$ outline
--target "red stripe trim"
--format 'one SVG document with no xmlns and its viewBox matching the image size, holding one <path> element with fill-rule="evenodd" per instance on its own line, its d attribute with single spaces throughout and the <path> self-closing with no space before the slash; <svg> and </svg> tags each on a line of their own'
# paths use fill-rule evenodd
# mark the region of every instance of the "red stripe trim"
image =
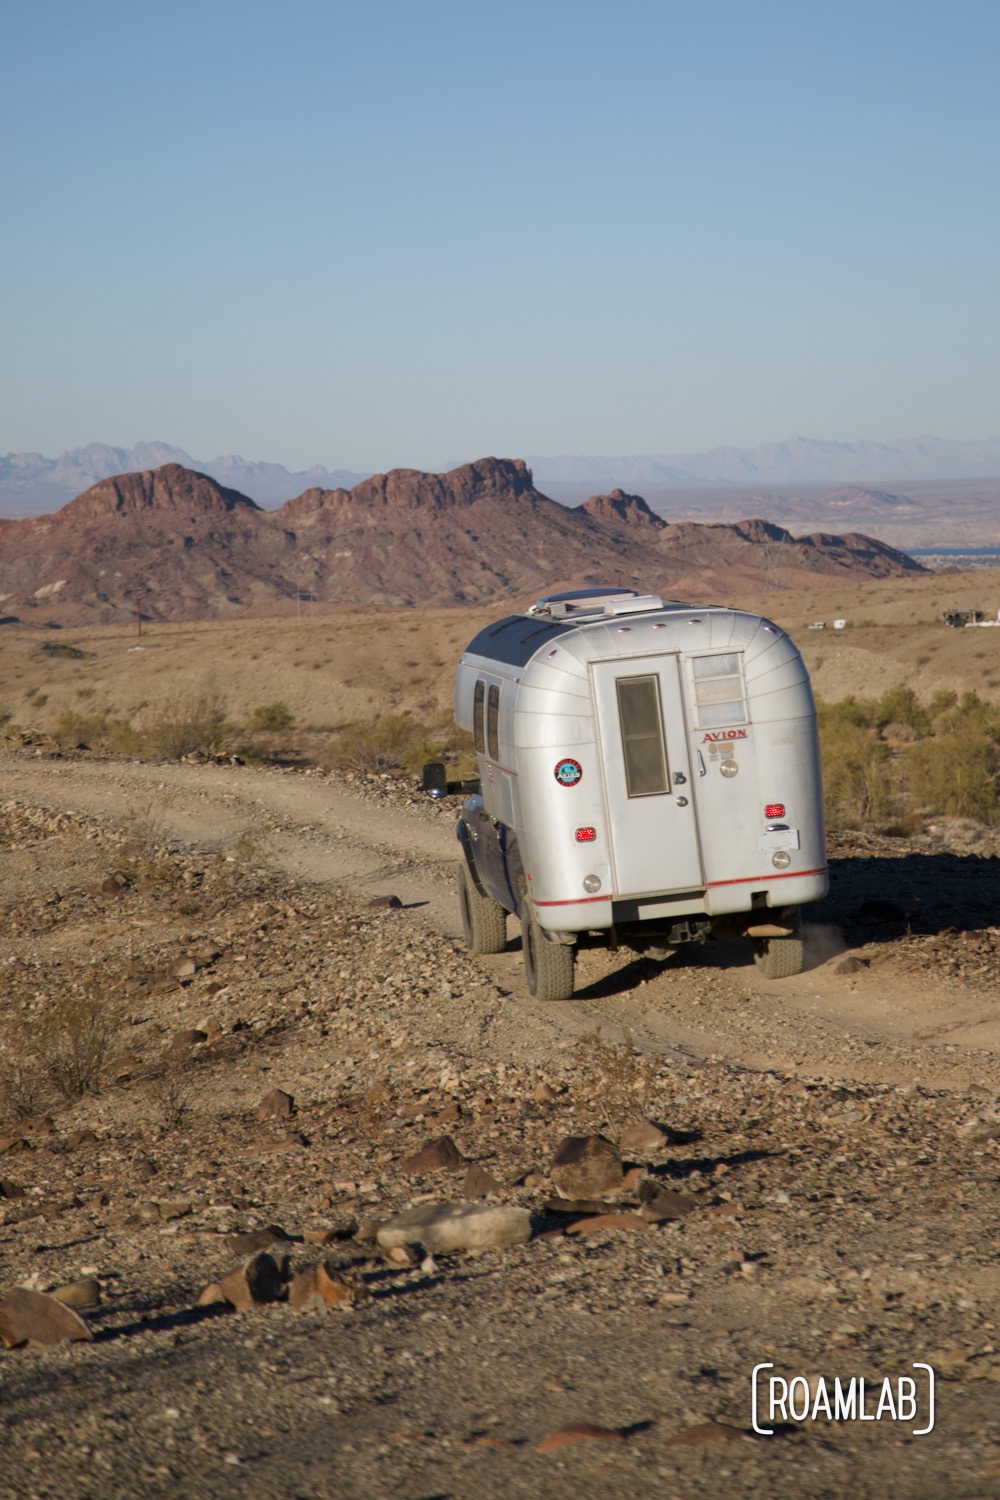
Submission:
<svg viewBox="0 0 1000 1500">
<path fill-rule="evenodd" d="M 582 904 L 587 904 L 595 902 L 610 901 L 614 898 L 609 894 L 605 895 L 590 896 L 576 900 L 548 901 L 535 901 L 534 904 L 540 907 L 555 907 Z"/>
<path fill-rule="evenodd" d="M 519 778 L 519 773 L 504 766 L 500 762 L 490 760 L 489 757 L 484 755 L 484 760 L 496 769 L 515 778 Z"/>
<path fill-rule="evenodd" d="M 772 874 L 741 878 L 736 880 L 718 881 L 707 883 L 706 889 L 736 884 L 749 883 L 764 883 L 779 880 L 795 878 L 828 872 L 828 867 L 823 867 L 801 871 L 790 871 L 779 874 L 773 873 Z"/>
<path fill-rule="evenodd" d="M 828 872 L 828 866 L 810 870 L 787 872 L 778 874 L 740 878 L 736 880 L 709 882 L 705 889 L 744 883 L 760 883 L 806 876 Z M 573 900 L 549 901 L 535 901 L 535 905 L 542 907 L 554 907 L 592 903 L 602 901 L 633 900 L 657 900 L 668 901 L 671 897 L 667 893 L 661 896 L 639 898 L 627 897 L 621 898 L 611 895 L 590 896 Z"/>
</svg>

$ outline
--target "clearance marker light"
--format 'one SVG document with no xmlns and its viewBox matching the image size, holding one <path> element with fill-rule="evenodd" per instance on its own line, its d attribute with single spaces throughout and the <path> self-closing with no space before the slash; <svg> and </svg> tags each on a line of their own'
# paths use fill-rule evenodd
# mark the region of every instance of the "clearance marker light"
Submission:
<svg viewBox="0 0 1000 1500">
<path fill-rule="evenodd" d="M 781 803 L 772 803 L 765 806 L 764 811 L 764 815 L 766 819 L 770 820 L 784 817 L 786 812 L 785 805 Z"/>
<path fill-rule="evenodd" d="M 593 827 L 580 827 L 575 830 L 575 838 L 578 843 L 588 843 L 596 841 L 596 829 Z"/>
</svg>

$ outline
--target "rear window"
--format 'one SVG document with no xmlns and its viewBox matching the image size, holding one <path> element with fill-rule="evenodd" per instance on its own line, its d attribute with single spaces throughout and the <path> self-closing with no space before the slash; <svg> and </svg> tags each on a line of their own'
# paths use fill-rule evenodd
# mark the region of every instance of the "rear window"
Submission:
<svg viewBox="0 0 1000 1500">
<path fill-rule="evenodd" d="M 630 798 L 662 794 L 668 790 L 669 782 L 658 680 L 655 675 L 616 679 L 620 725 L 628 794 Z"/>
<path fill-rule="evenodd" d="M 721 653 L 713 656 L 696 657 L 691 661 L 695 706 L 699 728 L 711 728 L 743 723 L 747 720 L 745 694 L 740 653 Z"/>
<path fill-rule="evenodd" d="M 474 725 L 474 740 L 477 753 L 485 753 L 486 747 L 484 720 L 485 684 L 482 679 L 478 679 L 475 684 L 474 693 L 473 715 Z"/>
</svg>

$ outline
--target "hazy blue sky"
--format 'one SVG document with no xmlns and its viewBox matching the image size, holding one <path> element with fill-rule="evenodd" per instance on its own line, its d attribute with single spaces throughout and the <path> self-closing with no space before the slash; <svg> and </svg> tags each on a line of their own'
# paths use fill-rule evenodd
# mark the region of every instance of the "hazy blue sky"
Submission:
<svg viewBox="0 0 1000 1500">
<path fill-rule="evenodd" d="M 204 458 L 228 450 L 298 465 L 429 466 L 485 454 L 652 453 L 807 436 L 885 439 L 929 432 L 948 437 L 995 436 L 1000 377 L 997 4 L 931 0 L 684 0 L 531 0 L 366 0 L 362 3 L 175 0 L 169 5 L 37 0 L 7 11 L 0 54 L 2 323 L 0 451 L 165 438 Z"/>
</svg>

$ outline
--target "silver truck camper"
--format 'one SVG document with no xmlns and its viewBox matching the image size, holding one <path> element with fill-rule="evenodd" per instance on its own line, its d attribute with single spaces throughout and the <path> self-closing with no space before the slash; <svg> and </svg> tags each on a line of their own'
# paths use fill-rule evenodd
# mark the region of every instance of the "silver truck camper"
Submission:
<svg viewBox="0 0 1000 1500">
<path fill-rule="evenodd" d="M 828 885 L 815 713 L 809 681 L 799 652 L 783 630 L 765 619 L 727 608 L 692 606 L 618 587 L 555 594 L 478 632 L 461 658 L 455 686 L 455 718 L 474 735 L 480 780 L 459 814 L 459 890 L 467 947 L 478 953 L 502 951 L 509 912 L 520 918 L 527 983 L 533 996 L 554 1001 L 571 995 L 576 946 L 602 943 L 666 959 L 681 942 L 710 938 L 749 939 L 760 972 L 771 979 L 797 974 L 804 964 L 798 908 L 825 895 Z"/>
</svg>

